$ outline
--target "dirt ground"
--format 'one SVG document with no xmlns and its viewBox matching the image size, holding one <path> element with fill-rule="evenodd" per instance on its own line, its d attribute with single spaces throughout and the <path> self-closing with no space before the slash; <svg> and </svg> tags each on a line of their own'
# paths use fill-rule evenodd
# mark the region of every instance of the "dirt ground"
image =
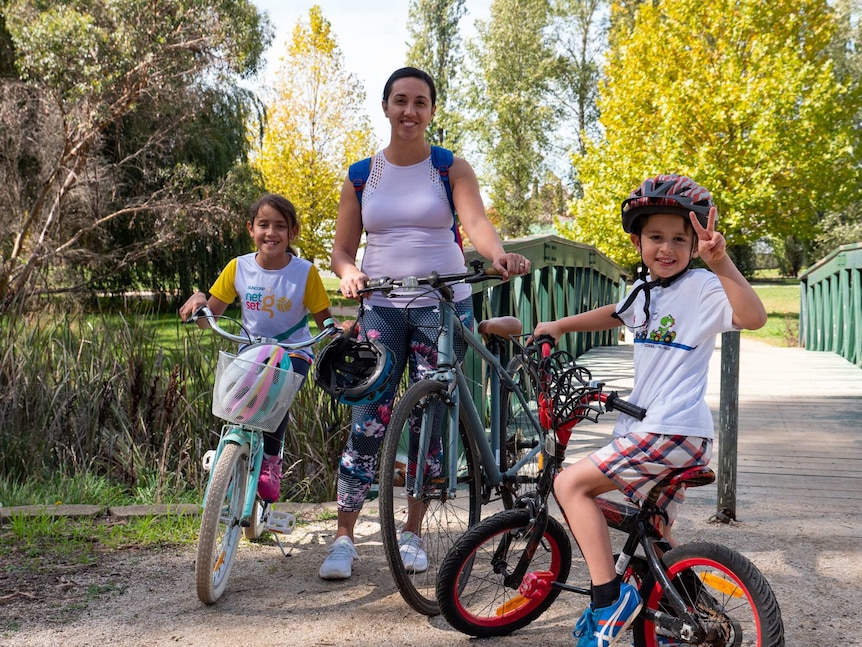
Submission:
<svg viewBox="0 0 862 647">
<path fill-rule="evenodd" d="M 107 551 L 93 566 L 50 565 L 39 572 L 14 573 L 11 569 L 0 569 L 0 645 L 20 647 L 158 646 L 273 645 L 333 646 L 353 644 L 370 647 L 395 645 L 433 647 L 476 643 L 451 629 L 441 617 L 429 618 L 415 613 L 402 601 L 388 572 L 376 520 L 376 507 L 369 505 L 357 528 L 357 547 L 361 558 L 350 581 L 326 582 L 316 576 L 334 528 L 334 521 L 307 523 L 285 538 L 290 555 L 284 558 L 274 542 L 243 543 L 225 595 L 213 607 L 200 604 L 194 590 L 194 552 L 193 548 Z M 733 546 L 753 560 L 770 580 L 782 609 L 788 646 L 823 647 L 861 645 L 858 592 L 862 577 L 862 534 L 859 520 L 829 516 L 820 519 L 802 518 L 767 501 L 739 501 L 740 522 L 729 525 L 709 522 L 714 510 L 710 500 L 691 497 L 678 518 L 677 535 L 680 540 L 708 540 Z M 479 642 L 491 645 L 574 645 L 570 630 L 587 603 L 583 597 L 564 593 L 542 618 L 510 637 Z"/>
</svg>

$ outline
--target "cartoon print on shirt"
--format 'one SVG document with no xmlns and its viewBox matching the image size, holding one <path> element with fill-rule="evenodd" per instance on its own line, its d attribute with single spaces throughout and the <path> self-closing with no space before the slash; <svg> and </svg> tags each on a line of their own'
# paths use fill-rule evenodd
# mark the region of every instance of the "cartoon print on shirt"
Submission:
<svg viewBox="0 0 862 647">
<path fill-rule="evenodd" d="M 660 318 L 658 327 L 651 330 L 646 325 L 638 329 L 635 334 L 635 342 L 650 342 L 662 344 L 672 344 L 676 337 L 677 332 L 671 329 L 676 325 L 676 319 L 672 315 L 668 314 Z"/>
</svg>

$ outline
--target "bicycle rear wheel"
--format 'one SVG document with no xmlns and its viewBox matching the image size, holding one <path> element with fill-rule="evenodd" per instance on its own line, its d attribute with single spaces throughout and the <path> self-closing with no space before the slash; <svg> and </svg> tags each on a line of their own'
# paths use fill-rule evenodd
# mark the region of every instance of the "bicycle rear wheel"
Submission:
<svg viewBox="0 0 862 647">
<path fill-rule="evenodd" d="M 214 604 L 224 592 L 233 565 L 242 530 L 241 521 L 248 483 L 247 463 L 249 446 L 226 443 L 223 448 L 216 464 L 208 490 L 206 503 L 203 511 L 195 565 L 197 595 L 204 604 Z"/>
<path fill-rule="evenodd" d="M 552 582 L 565 583 L 571 566 L 571 544 L 565 529 L 556 519 L 550 517 L 539 544 L 531 557 L 526 554 L 527 544 L 537 530 L 528 509 L 514 509 L 501 512 L 483 520 L 463 536 L 445 559 L 440 569 L 437 596 L 442 615 L 456 629 L 466 634 L 482 638 L 507 635 L 529 624 L 545 612 L 561 592 L 560 588 L 551 586 Z M 514 571 L 523 557 L 529 564 L 525 578 L 517 582 L 505 582 L 506 577 Z M 523 594 L 518 590 L 523 582 L 526 586 Z"/>
<path fill-rule="evenodd" d="M 382 448 L 380 466 L 379 509 L 382 539 L 389 567 L 397 587 L 405 601 L 418 612 L 431 616 L 439 614 L 436 593 L 437 574 L 440 563 L 458 538 L 479 519 L 481 511 L 481 493 L 479 470 L 472 441 L 463 426 L 458 430 L 460 450 L 457 456 L 448 456 L 448 428 L 446 386 L 434 380 L 421 380 L 410 387 L 395 405 Z M 403 564 L 398 541 L 410 511 L 421 518 L 420 533 L 428 559 L 427 569 L 422 572 L 408 571 Z M 419 437 L 421 428 L 433 431 L 422 485 L 415 483 Z M 457 461 L 457 481 L 452 495 L 448 481 L 449 465 L 452 460 Z"/>
<path fill-rule="evenodd" d="M 662 556 L 669 578 L 689 609 L 697 612 L 706 635 L 692 642 L 687 642 L 672 635 L 672 631 L 663 628 L 655 621 L 649 619 L 656 611 L 672 618 L 676 613 L 667 600 L 661 585 L 652 575 L 644 579 L 641 590 L 645 608 L 633 626 L 636 645 L 643 647 L 705 645 L 720 647 L 783 647 L 785 643 L 783 625 L 779 605 L 767 581 L 759 570 L 744 556 L 726 547 L 710 543 L 694 543 L 675 548 Z"/>
<path fill-rule="evenodd" d="M 519 387 L 526 400 L 526 408 L 512 390 L 503 382 L 500 387 L 501 419 L 502 428 L 500 433 L 501 445 L 500 470 L 502 474 L 527 455 L 542 441 L 540 437 L 531 423 L 531 419 L 538 419 L 538 403 L 536 378 L 525 363 L 524 359 L 516 355 L 510 361 L 505 369 Z M 516 482 L 507 484 L 501 491 L 504 509 L 512 509 L 516 497 L 526 489 L 534 489 L 540 470 L 540 454 L 537 454 L 519 469 Z"/>
</svg>

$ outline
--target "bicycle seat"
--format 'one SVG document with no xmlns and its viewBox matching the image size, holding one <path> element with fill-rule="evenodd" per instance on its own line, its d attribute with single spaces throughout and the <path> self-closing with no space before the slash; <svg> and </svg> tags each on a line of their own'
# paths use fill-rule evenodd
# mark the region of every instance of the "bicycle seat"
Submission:
<svg viewBox="0 0 862 647">
<path fill-rule="evenodd" d="M 714 472 L 710 467 L 704 465 L 679 470 L 672 473 L 665 479 L 661 482 L 660 486 L 676 486 L 695 487 L 708 485 L 715 481 L 716 476 Z"/>
<path fill-rule="evenodd" d="M 486 336 L 494 335 L 506 338 L 516 335 L 520 335 L 523 329 L 521 320 L 513 316 L 503 316 L 486 319 L 480 322 L 478 326 L 479 335 Z"/>
</svg>

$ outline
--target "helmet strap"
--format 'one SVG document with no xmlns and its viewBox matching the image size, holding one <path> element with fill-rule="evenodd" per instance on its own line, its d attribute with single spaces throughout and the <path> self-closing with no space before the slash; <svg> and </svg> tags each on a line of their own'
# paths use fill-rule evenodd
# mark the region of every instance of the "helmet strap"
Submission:
<svg viewBox="0 0 862 647">
<path fill-rule="evenodd" d="M 690 262 L 683 270 L 670 277 L 648 281 L 645 266 L 642 264 L 638 272 L 638 277 L 642 282 L 632 290 L 628 297 L 621 307 L 611 315 L 622 322 L 620 315 L 628 309 L 634 302 L 640 292 L 644 292 L 644 305 L 643 310 L 645 317 L 644 325 L 647 326 L 650 319 L 651 289 L 655 287 L 659 287 L 664 288 L 668 287 L 689 270 L 692 264 Z"/>
</svg>

